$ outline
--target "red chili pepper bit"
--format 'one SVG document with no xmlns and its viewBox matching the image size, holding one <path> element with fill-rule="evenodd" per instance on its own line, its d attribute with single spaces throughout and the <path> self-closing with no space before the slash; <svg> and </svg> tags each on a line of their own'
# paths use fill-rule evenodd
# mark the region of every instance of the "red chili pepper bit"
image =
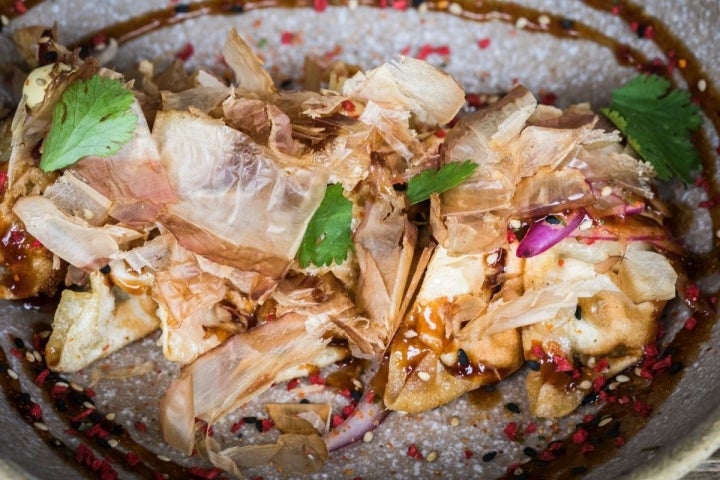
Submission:
<svg viewBox="0 0 720 480">
<path fill-rule="evenodd" d="M 562 373 L 565 372 L 573 372 L 573 367 L 568 359 L 559 355 L 553 354 L 552 359 L 556 366 L 556 372 Z"/>
<path fill-rule="evenodd" d="M 315 385 L 325 385 L 325 380 L 321 375 L 319 372 L 314 372 L 309 378 L 310 384 Z"/>
<path fill-rule="evenodd" d="M 488 48 L 491 44 L 491 39 L 488 37 L 484 37 L 486 38 L 479 39 L 477 42 L 478 47 L 483 50 Z"/>
<path fill-rule="evenodd" d="M 580 451 L 581 454 L 586 455 L 594 451 L 595 449 L 595 447 L 591 444 L 588 443 L 581 446 Z"/>
<path fill-rule="evenodd" d="M 261 430 L 262 432 L 266 432 L 273 428 L 275 426 L 274 425 L 273 421 L 269 418 L 265 418 L 261 420 L 260 419 Z"/>
<path fill-rule="evenodd" d="M 290 380 L 287 385 L 287 390 L 289 391 L 294 389 L 298 387 L 300 383 L 300 380 L 297 378 Z"/>
<path fill-rule="evenodd" d="M 429 44 L 425 43 L 427 44 L 422 45 L 420 49 L 416 55 L 416 58 L 420 60 L 426 60 L 428 56 L 432 53 L 433 53 L 433 47 Z"/>
<path fill-rule="evenodd" d="M 39 373 L 36 377 L 34 381 L 34 382 L 38 387 L 42 387 L 45 383 L 46 378 L 47 378 L 50 373 L 49 369 L 45 369 Z"/>
<path fill-rule="evenodd" d="M 406 0 L 394 0 L 392 6 L 393 9 L 401 11 L 405 11 L 408 7 L 408 4 Z"/>
<path fill-rule="evenodd" d="M 183 46 L 183 48 L 176 53 L 176 57 L 184 62 L 188 60 L 194 53 L 195 52 L 194 47 L 192 43 L 188 43 Z"/>
<path fill-rule="evenodd" d="M 281 44 L 285 45 L 289 45 L 293 43 L 295 36 L 295 34 L 291 32 L 286 31 L 281 33 Z"/>
<path fill-rule="evenodd" d="M 609 363 L 607 359 L 605 358 L 601 358 L 596 364 L 595 368 L 595 372 L 599 373 L 604 371 L 609 367 Z"/>
<path fill-rule="evenodd" d="M 343 418 L 347 418 L 355 411 L 355 407 L 352 405 L 348 405 L 344 407 L 343 407 L 341 411 Z"/>
<path fill-rule="evenodd" d="M 581 427 L 578 427 L 574 433 L 573 432 L 572 439 L 573 443 L 577 444 L 581 444 L 585 442 L 588 438 L 589 436 L 589 432 L 585 429 Z"/>
<path fill-rule="evenodd" d="M 324 12 L 326 9 L 328 5 L 328 1 L 326 0 L 313 0 L 313 9 L 317 12 Z"/>
<path fill-rule="evenodd" d="M 623 437 L 619 435 L 619 436 L 616 437 L 615 442 L 617 447 L 621 447 L 626 444 L 624 437 Z"/>
<path fill-rule="evenodd" d="M 8 180 L 8 175 L 6 170 L 2 170 L 4 171 L 0 171 L 0 195 L 4 194 L 7 188 Z"/>
<path fill-rule="evenodd" d="M 650 413 L 652 409 L 650 405 L 643 401 L 636 398 L 633 401 L 633 411 L 639 415 L 643 417 L 647 417 Z"/>
<path fill-rule="evenodd" d="M 593 391 L 597 393 L 601 391 L 604 387 L 606 382 L 605 378 L 601 376 L 597 377 L 593 380 Z"/>
<path fill-rule="evenodd" d="M 505 435 L 512 441 L 516 441 L 517 437 L 518 426 L 516 422 L 509 422 L 505 427 L 503 431 L 504 431 Z"/>
<path fill-rule="evenodd" d="M 21 0 L 16 0 L 14 3 L 14 10 L 19 14 L 24 14 L 27 12 L 27 8 Z"/>
<path fill-rule="evenodd" d="M 668 354 L 660 360 L 659 360 L 652 365 L 652 370 L 655 371 L 662 370 L 670 367 L 672 363 L 672 356 Z"/>
<path fill-rule="evenodd" d="M 222 472 L 222 470 L 216 467 L 206 469 L 199 467 L 191 467 L 188 472 L 194 477 L 200 478 L 202 479 L 213 480 L 219 477 Z"/>
<path fill-rule="evenodd" d="M 555 454 L 549 448 L 538 453 L 536 457 L 537 459 L 542 461 L 549 462 L 555 460 L 556 458 Z"/>
<path fill-rule="evenodd" d="M 36 421 L 37 421 L 41 420 L 43 415 L 41 406 L 40 405 L 36 403 L 32 403 L 28 412 L 31 417 Z"/>
<path fill-rule="evenodd" d="M 135 429 L 141 432 L 146 432 L 147 430 L 147 426 L 144 422 L 140 421 L 136 421 L 134 424 Z"/>
<path fill-rule="evenodd" d="M 107 43 L 108 38 L 106 34 L 102 32 L 101 32 L 92 37 L 92 42 L 93 46 L 97 48 L 98 47 L 102 45 L 106 45 Z"/>
<path fill-rule="evenodd" d="M 344 420 L 341 415 L 334 414 L 331 418 L 331 426 L 332 428 L 336 428 L 340 426 L 343 422 Z"/>
<path fill-rule="evenodd" d="M 101 468 L 100 477 L 101 480 L 115 480 L 119 477 L 117 473 L 112 466 L 107 460 L 103 460 Z"/>
<path fill-rule="evenodd" d="M 126 463 L 130 466 L 136 466 L 140 461 L 139 457 L 134 453 L 132 452 L 128 452 L 126 458 Z"/>
<path fill-rule="evenodd" d="M 419 460 L 421 460 L 424 458 L 422 454 L 418 449 L 416 445 L 417 444 L 411 443 L 413 444 L 410 444 L 407 451 L 407 455 L 412 458 Z"/>
<path fill-rule="evenodd" d="M 465 459 L 469 460 L 470 459 L 473 457 L 474 453 L 473 451 L 469 449 L 465 449 L 464 452 Z"/>
</svg>

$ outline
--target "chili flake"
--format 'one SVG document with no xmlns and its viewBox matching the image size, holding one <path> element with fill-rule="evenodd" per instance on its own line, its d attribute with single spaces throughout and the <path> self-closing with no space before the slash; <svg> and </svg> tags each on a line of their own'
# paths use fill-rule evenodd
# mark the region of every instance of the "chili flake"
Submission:
<svg viewBox="0 0 720 480">
<path fill-rule="evenodd" d="M 413 444 L 410 444 L 407 451 L 407 455 L 412 458 L 419 460 L 420 460 L 424 459 L 422 454 L 418 449 L 416 445 L 417 444 L 411 443 Z"/>
<path fill-rule="evenodd" d="M 491 44 L 491 39 L 488 37 L 484 37 L 486 38 L 479 39 L 477 42 L 478 47 L 483 50 L 488 48 Z"/>
<path fill-rule="evenodd" d="M 515 422 L 509 422 L 505 427 L 503 431 L 504 431 L 505 435 L 512 441 L 515 441 L 517 438 L 518 424 Z"/>
</svg>

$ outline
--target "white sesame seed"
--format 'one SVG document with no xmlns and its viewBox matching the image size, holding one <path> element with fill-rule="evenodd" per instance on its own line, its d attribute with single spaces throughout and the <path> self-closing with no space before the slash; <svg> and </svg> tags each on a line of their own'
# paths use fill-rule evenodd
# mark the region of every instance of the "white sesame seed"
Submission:
<svg viewBox="0 0 720 480">
<path fill-rule="evenodd" d="M 601 189 L 601 195 L 602 197 L 606 197 L 612 194 L 612 187 L 611 187 L 607 185 Z"/>
<path fill-rule="evenodd" d="M 48 36 L 42 36 L 38 39 L 38 43 L 47 43 L 51 41 L 51 38 Z"/>
<path fill-rule="evenodd" d="M 418 335 L 418 334 L 415 330 L 409 329 L 410 330 L 406 330 L 404 334 L 404 337 L 408 339 L 417 337 Z"/>
<path fill-rule="evenodd" d="M 349 0 L 348 2 L 348 6 L 351 10 L 355 10 L 358 8 L 359 4 L 359 0 Z"/>
<path fill-rule="evenodd" d="M 527 18 L 523 17 L 519 17 L 515 23 L 515 27 L 518 29 L 523 29 L 527 26 L 529 22 Z"/>
<path fill-rule="evenodd" d="M 642 375 L 642 369 L 640 367 L 636 367 L 634 370 L 634 374 L 639 377 L 643 376 Z"/>
<path fill-rule="evenodd" d="M 17 374 L 14 370 L 10 369 L 7 370 L 8 377 L 9 375 L 12 379 L 16 380 L 18 379 L 18 375 Z"/>
<path fill-rule="evenodd" d="M 36 361 L 38 362 L 42 362 L 42 355 L 36 349 L 34 352 L 33 350 L 33 355 Z"/>
<path fill-rule="evenodd" d="M 438 452 L 433 450 L 428 453 L 426 457 L 427 462 L 429 462 L 431 463 L 437 460 L 438 458 Z"/>
<path fill-rule="evenodd" d="M 464 10 L 462 6 L 458 3 L 451 3 L 448 8 L 448 12 L 454 15 L 460 15 L 462 14 Z"/>
<path fill-rule="evenodd" d="M 592 356 L 588 358 L 587 365 L 590 368 L 594 368 L 596 363 L 596 360 L 594 356 Z"/>
<path fill-rule="evenodd" d="M 619 382 L 622 383 L 626 383 L 630 381 L 630 379 L 628 376 L 624 375 L 620 374 L 622 375 L 617 375 L 615 379 Z"/>
<path fill-rule="evenodd" d="M 494 252 L 486 256 L 485 261 L 487 265 L 491 265 L 495 264 L 498 260 L 500 255 L 496 252 Z"/>
<path fill-rule="evenodd" d="M 114 413 L 108 413 L 105 418 L 109 421 L 114 421 L 116 417 L 116 414 Z"/>
<path fill-rule="evenodd" d="M 592 386 L 592 382 L 589 380 L 583 380 L 579 385 L 580 388 L 584 390 L 589 390 Z"/>
<path fill-rule="evenodd" d="M 512 229 L 518 229 L 522 226 L 522 222 L 520 220 L 516 219 L 513 219 L 509 221 L 509 227 Z"/>
<path fill-rule="evenodd" d="M 25 354 L 25 360 L 30 363 L 34 363 L 35 362 L 35 358 L 31 351 L 26 351 Z"/>
<path fill-rule="evenodd" d="M 715 233 L 718 238 L 720 238 L 720 229 L 718 229 Z"/>
<path fill-rule="evenodd" d="M 620 384 L 621 383 L 616 381 L 609 384 L 608 389 L 612 391 L 613 390 L 617 389 L 617 388 Z"/>
<path fill-rule="evenodd" d="M 447 352 L 440 355 L 440 358 L 441 362 L 447 366 L 451 366 L 455 364 L 457 357 L 455 353 L 451 352 Z"/>
<path fill-rule="evenodd" d="M 353 386 L 354 386 L 359 390 L 363 390 L 363 385 L 361 381 L 355 378 L 352 379 Z"/>
<path fill-rule="evenodd" d="M 47 431 L 49 430 L 46 424 L 45 424 L 41 422 L 36 422 L 32 425 L 37 429 L 43 431 Z"/>
<path fill-rule="evenodd" d="M 374 438 L 374 433 L 371 431 L 367 431 L 363 436 L 362 441 L 363 439 L 363 442 L 367 443 L 371 442 Z"/>
<path fill-rule="evenodd" d="M 168 462 L 172 460 L 168 457 L 164 455 L 158 454 L 157 457 L 160 460 L 164 462 Z"/>
<path fill-rule="evenodd" d="M 118 441 L 114 439 L 110 439 L 109 441 L 108 439 L 108 444 L 111 448 L 115 448 L 117 447 L 119 443 Z"/>
<path fill-rule="evenodd" d="M 599 427 L 602 427 L 612 422 L 613 420 L 614 419 L 610 416 L 606 416 L 601 419 L 598 424 Z"/>
<path fill-rule="evenodd" d="M 2 26 L 7 26 L 9 23 L 9 18 L 5 15 L 0 15 L 0 24 L 4 25 Z"/>
<path fill-rule="evenodd" d="M 419 379 L 425 382 L 429 381 L 430 379 L 431 378 L 429 373 L 423 371 L 419 371 L 417 375 Z"/>
<path fill-rule="evenodd" d="M 578 228 L 582 231 L 590 229 L 593 225 L 593 223 L 592 219 L 588 218 L 584 218 L 581 222 Z"/>
<path fill-rule="evenodd" d="M 40 339 L 47 339 L 51 335 L 51 331 L 49 330 L 42 330 L 38 335 Z"/>
<path fill-rule="evenodd" d="M 707 83 L 705 79 L 700 79 L 697 84 L 697 87 L 700 92 L 704 92 L 705 91 L 707 87 Z"/>
<path fill-rule="evenodd" d="M 70 382 L 69 386 L 74 390 L 79 392 L 83 392 L 83 387 L 74 382 Z"/>
<path fill-rule="evenodd" d="M 551 23 L 551 20 L 549 16 L 544 14 L 538 17 L 538 22 L 541 26 L 546 27 Z"/>
<path fill-rule="evenodd" d="M 417 9 L 420 14 L 424 14 L 424 13 L 428 12 L 428 7 L 427 2 L 422 2 Z"/>
<path fill-rule="evenodd" d="M 87 409 L 93 409 L 97 408 L 91 403 L 86 401 L 85 403 L 84 401 L 82 405 Z"/>
<path fill-rule="evenodd" d="M 69 387 L 69 384 L 65 382 L 61 381 L 59 381 L 55 383 L 54 386 L 60 388 L 65 388 Z"/>
</svg>

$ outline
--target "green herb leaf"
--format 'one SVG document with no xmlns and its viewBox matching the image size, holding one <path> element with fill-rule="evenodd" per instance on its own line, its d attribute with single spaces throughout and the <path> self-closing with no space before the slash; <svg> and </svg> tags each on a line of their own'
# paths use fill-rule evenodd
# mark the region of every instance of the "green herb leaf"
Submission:
<svg viewBox="0 0 720 480">
<path fill-rule="evenodd" d="M 134 99 L 133 93 L 126 89 L 120 81 L 101 77 L 97 74 L 87 80 L 74 82 L 68 86 L 53 109 L 51 128 L 44 142 L 40 165 L 43 171 L 52 171 L 69 166 L 86 156 L 108 156 L 117 152 L 123 144 L 131 139 L 137 123 L 137 116 L 130 110 Z"/>
<path fill-rule="evenodd" d="M 610 107 L 601 110 L 608 118 L 626 137 L 629 143 L 643 159 L 653 165 L 660 179 L 666 180 L 674 175 L 686 182 L 691 182 L 690 172 L 700 167 L 700 157 L 691 140 L 691 133 L 702 124 L 699 107 L 693 103 L 689 93 L 683 90 L 671 89 L 671 83 L 666 79 L 656 75 L 641 75 L 634 78 L 622 87 L 614 90 Z"/>
<path fill-rule="evenodd" d="M 309 223 L 298 251 L 298 260 L 303 269 L 312 263 L 317 266 L 329 265 L 334 261 L 338 264 L 343 262 L 347 257 L 348 249 L 352 247 L 351 238 L 352 202 L 344 197 L 342 185 L 338 184 L 329 185 L 322 201 Z"/>
<path fill-rule="evenodd" d="M 407 196 L 411 205 L 416 204 L 429 198 L 431 194 L 444 192 L 460 184 L 468 178 L 477 169 L 478 165 L 470 160 L 463 162 L 455 162 L 449 163 L 437 170 L 426 170 L 411 178 L 408 183 Z"/>
</svg>

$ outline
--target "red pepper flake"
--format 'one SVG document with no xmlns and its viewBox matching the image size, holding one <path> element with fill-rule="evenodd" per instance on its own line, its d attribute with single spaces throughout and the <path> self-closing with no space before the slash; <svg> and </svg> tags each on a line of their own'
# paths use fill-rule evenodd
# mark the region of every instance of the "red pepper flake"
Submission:
<svg viewBox="0 0 720 480">
<path fill-rule="evenodd" d="M 597 377 L 593 380 L 593 391 L 597 393 L 601 391 L 604 387 L 606 382 L 605 378 L 601 376 Z"/>
<path fill-rule="evenodd" d="M 136 421 L 134 424 L 135 429 L 141 432 L 146 432 L 147 430 L 147 426 L 144 422 L 140 421 Z"/>
<path fill-rule="evenodd" d="M 175 57 L 183 61 L 187 61 L 195 52 L 194 47 L 192 43 L 187 43 L 176 53 Z"/>
<path fill-rule="evenodd" d="M 671 355 L 667 355 L 652 365 L 652 371 L 656 371 L 671 367 L 672 361 Z"/>
<path fill-rule="evenodd" d="M 560 373 L 565 372 L 573 372 L 573 367 L 567 358 L 553 354 L 553 362 L 555 363 L 556 367 L 555 371 Z"/>
<path fill-rule="evenodd" d="M 601 372 L 605 370 L 609 367 L 609 363 L 607 359 L 605 358 L 601 358 L 596 364 L 595 368 L 595 372 Z"/>
<path fill-rule="evenodd" d="M 589 436 L 589 432 L 585 429 L 581 427 L 578 427 L 574 433 L 573 432 L 572 439 L 573 443 L 577 444 L 581 444 L 585 442 L 588 438 Z"/>
<path fill-rule="evenodd" d="M 439 129 L 434 132 L 434 135 L 439 138 L 445 138 L 447 134 L 447 132 L 446 131 L 442 129 Z"/>
<path fill-rule="evenodd" d="M 294 389 L 298 387 L 300 383 L 300 380 L 297 378 L 293 378 L 295 379 L 290 380 L 287 385 L 287 390 L 289 391 Z"/>
<path fill-rule="evenodd" d="M 270 430 L 274 427 L 274 422 L 269 418 L 265 418 L 260 420 L 259 421 L 260 427 L 261 427 L 260 431 L 262 432 L 266 432 Z"/>
<path fill-rule="evenodd" d="M 130 466 L 132 467 L 137 465 L 140 461 L 139 457 L 134 453 L 132 452 L 128 452 L 126 458 L 126 463 Z"/>
<path fill-rule="evenodd" d="M 531 434 L 536 432 L 537 428 L 537 424 L 535 422 L 531 422 L 526 426 L 525 433 L 527 434 Z"/>
<path fill-rule="evenodd" d="M 31 417 L 36 421 L 40 420 L 41 419 L 43 415 L 42 413 L 42 409 L 40 405 L 36 403 L 32 403 L 28 412 Z"/>
<path fill-rule="evenodd" d="M 512 441 L 516 441 L 517 437 L 518 426 L 516 422 L 509 422 L 505 427 L 503 431 L 504 431 L 505 435 Z"/>
<path fill-rule="evenodd" d="M 374 390 L 369 390 L 366 394 L 366 402 L 369 404 L 371 404 L 375 402 L 375 394 Z"/>
<path fill-rule="evenodd" d="M 97 438 L 103 439 L 107 438 L 110 433 L 103 429 L 100 424 L 95 424 L 85 432 L 85 435 L 90 438 L 99 437 Z"/>
<path fill-rule="evenodd" d="M 57 399 L 63 396 L 66 392 L 68 388 L 68 387 L 64 385 L 60 385 L 56 383 L 53 386 L 50 393 L 53 398 Z"/>
<path fill-rule="evenodd" d="M 550 449 L 546 449 L 538 453 L 538 455 L 534 458 L 536 458 L 541 461 L 548 462 L 555 460 L 556 458 L 555 454 Z"/>
<path fill-rule="evenodd" d="M 469 460 L 470 459 L 473 457 L 474 453 L 473 451 L 469 449 L 465 449 L 464 452 L 465 459 Z"/>
<path fill-rule="evenodd" d="M 10 351 L 11 355 L 19 359 L 23 359 L 24 357 L 24 352 L 21 350 L 17 348 L 11 348 Z"/>
<path fill-rule="evenodd" d="M 354 113 L 356 110 L 356 106 L 354 102 L 350 100 L 344 100 L 341 104 L 342 108 L 348 113 Z"/>
<path fill-rule="evenodd" d="M 648 39 L 653 39 L 655 35 L 654 29 L 651 25 L 647 25 L 644 30 L 643 33 L 643 38 Z"/>
<path fill-rule="evenodd" d="M 0 171 L 0 195 L 4 194 L 6 190 L 8 182 L 8 176 L 7 171 L 3 170 L 4 171 Z"/>
<path fill-rule="evenodd" d="M 413 443 L 414 444 L 410 444 L 407 451 L 407 455 L 412 458 L 419 460 L 423 460 L 423 456 L 420 452 L 415 444 Z"/>
<path fill-rule="evenodd" d="M 206 469 L 198 467 L 192 467 L 188 469 L 191 476 L 203 479 L 212 480 L 217 479 L 222 472 L 222 470 L 216 467 Z"/>
<path fill-rule="evenodd" d="M 70 419 L 71 423 L 77 423 L 84 419 L 94 412 L 95 410 L 91 408 L 82 411 L 82 412 L 75 416 Z"/>
<path fill-rule="evenodd" d="M 593 414 L 587 414 L 583 417 L 582 421 L 583 423 L 588 424 L 592 423 L 595 417 Z"/>
<path fill-rule="evenodd" d="M 690 316 L 686 321 L 683 327 L 687 330 L 693 330 L 697 325 L 698 321 L 694 316 Z"/>
<path fill-rule="evenodd" d="M 234 423 L 233 424 L 230 429 L 231 432 L 233 433 L 237 433 L 242 427 L 245 423 L 243 419 L 240 419 L 240 420 Z"/>
<path fill-rule="evenodd" d="M 154 480 L 167 480 L 165 476 L 161 473 L 156 471 L 154 473 Z"/>
<path fill-rule="evenodd" d="M 408 4 L 406 0 L 394 0 L 392 6 L 393 9 L 400 11 L 404 11 L 408 8 Z"/>
<path fill-rule="evenodd" d="M 338 394 L 347 399 L 353 398 L 352 397 L 352 393 L 349 388 L 342 388 L 338 393 Z"/>
<path fill-rule="evenodd" d="M 105 460 L 102 464 L 100 475 L 100 480 L 117 480 L 118 476 L 117 472 L 114 470 L 109 462 Z"/>
<path fill-rule="evenodd" d="M 623 436 L 617 436 L 615 440 L 616 446 L 618 447 L 622 447 L 626 442 Z"/>
<path fill-rule="evenodd" d="M 344 407 L 343 407 L 341 411 L 341 413 L 344 418 L 348 418 L 355 410 L 355 407 L 352 405 L 348 405 Z"/>
<path fill-rule="evenodd" d="M 400 52 L 402 54 L 400 55 L 406 56 L 410 54 L 411 48 L 410 46 L 405 46 L 407 47 L 402 48 Z"/>
<path fill-rule="evenodd" d="M 700 293 L 700 289 L 698 285 L 694 283 L 691 283 L 687 285 L 686 290 L 686 295 L 688 299 L 692 301 L 696 301 L 699 299 Z"/>
<path fill-rule="evenodd" d="M 633 410 L 641 416 L 646 418 L 650 413 L 652 409 L 650 405 L 643 401 L 638 399 L 634 399 L 633 404 Z"/>
<path fill-rule="evenodd" d="M 293 32 L 284 31 L 281 35 L 281 44 L 286 45 L 288 45 L 292 44 L 295 38 L 295 34 Z"/>
<path fill-rule="evenodd" d="M 615 15 L 619 15 L 621 11 L 621 6 L 619 5 L 613 5 L 611 8 L 611 14 Z"/>
<path fill-rule="evenodd" d="M 514 231 L 513 230 L 508 228 L 507 231 L 507 239 L 508 243 L 512 243 L 517 241 L 517 237 Z M 542 357 L 537 357 L 540 358 Z"/>
<path fill-rule="evenodd" d="M 324 12 L 326 9 L 328 5 L 328 1 L 326 0 L 313 0 L 313 9 L 317 12 Z"/>
<path fill-rule="evenodd" d="M 488 48 L 491 44 L 491 39 L 488 37 L 484 37 L 486 38 L 479 39 L 477 42 L 478 47 L 483 50 Z"/>
<path fill-rule="evenodd" d="M 582 445 L 580 449 L 580 453 L 584 455 L 588 454 L 594 451 L 595 449 L 595 447 L 591 444 L 587 443 L 587 444 Z"/>
<path fill-rule="evenodd" d="M 87 397 L 91 398 L 95 397 L 96 393 L 90 387 L 86 387 L 84 391 Z"/>
<path fill-rule="evenodd" d="M 42 387 L 44 385 L 47 378 L 50 373 L 49 369 L 45 369 L 39 373 L 36 377 L 34 381 L 34 382 L 38 387 Z"/>
<path fill-rule="evenodd" d="M 325 385 L 325 379 L 321 376 L 319 372 L 314 372 L 309 378 L 310 384 L 315 385 Z"/>
<path fill-rule="evenodd" d="M 446 45 L 442 45 L 435 48 L 433 53 L 439 54 L 440 55 L 447 56 L 451 54 L 450 46 Z"/>
<path fill-rule="evenodd" d="M 19 14 L 24 14 L 27 12 L 27 8 L 22 1 L 18 0 L 14 1 L 14 10 Z"/>
<path fill-rule="evenodd" d="M 96 48 L 102 45 L 106 45 L 107 43 L 108 38 L 106 34 L 101 32 L 93 36 L 92 41 L 93 46 Z"/>
<path fill-rule="evenodd" d="M 344 420 L 341 415 L 334 414 L 331 418 L 331 426 L 332 428 L 336 428 L 340 426 L 343 422 Z"/>
<path fill-rule="evenodd" d="M 544 105 L 554 106 L 556 103 L 557 99 L 557 95 L 551 92 L 545 92 L 547 93 L 543 93 L 540 97 L 540 103 Z"/>
</svg>

